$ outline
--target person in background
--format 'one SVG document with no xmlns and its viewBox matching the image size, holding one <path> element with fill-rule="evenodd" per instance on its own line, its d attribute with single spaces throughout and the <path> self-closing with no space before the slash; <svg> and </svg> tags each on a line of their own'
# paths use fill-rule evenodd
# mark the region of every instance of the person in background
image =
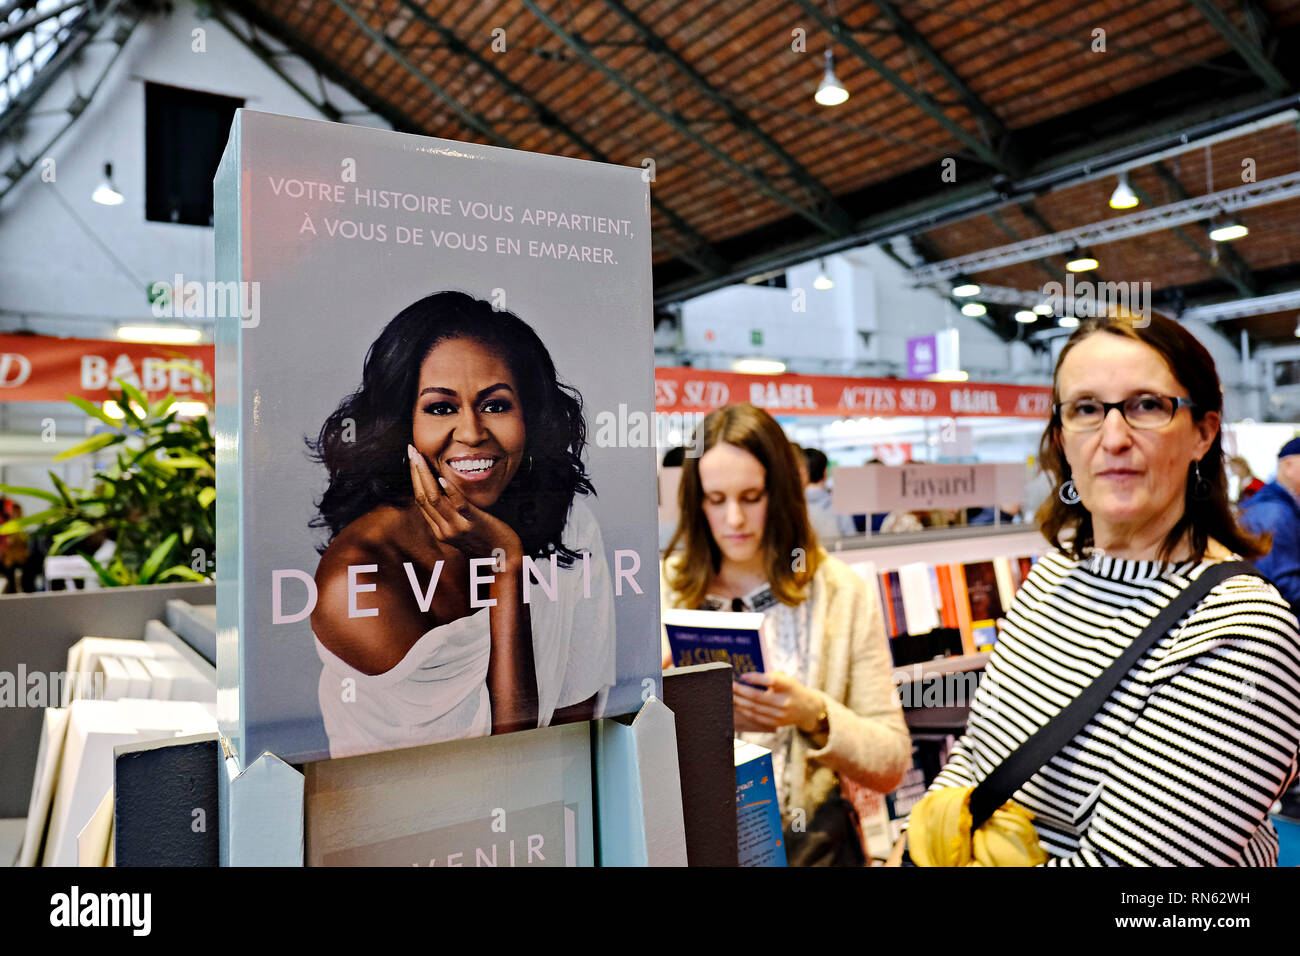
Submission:
<svg viewBox="0 0 1300 956">
<path fill-rule="evenodd" d="M 794 449 L 773 417 L 750 403 L 715 409 L 702 423 L 701 457 L 686 459 L 679 489 L 680 522 L 661 567 L 661 599 L 665 608 L 763 612 L 768 633 L 767 672 L 747 674 L 732 686 L 735 730 L 771 751 L 788 861 L 793 865 L 861 865 L 864 857 L 841 786 L 843 780 L 885 794 L 897 787 L 911 759 L 910 738 L 892 678 L 892 663 L 877 594 L 852 569 L 823 551 L 809 525 Z M 665 666 L 671 665 L 665 636 Z"/>
<path fill-rule="evenodd" d="M 1266 486 L 1265 483 L 1255 475 L 1244 457 L 1240 456 L 1233 456 L 1227 460 L 1227 466 L 1230 474 L 1236 478 L 1237 486 L 1236 502 L 1240 505 Z"/>
<path fill-rule="evenodd" d="M 837 515 L 832 510 L 832 494 L 828 484 L 828 458 L 821 450 L 813 448 L 803 448 L 808 478 L 804 491 L 809 518 L 818 537 L 825 540 L 853 534 L 855 530 L 852 518 L 846 515 Z"/>
<path fill-rule="evenodd" d="M 806 453 L 802 446 L 792 442 L 791 446 L 795 453 L 795 460 L 799 474 L 801 487 L 806 489 L 810 482 L 810 473 Z"/>
<path fill-rule="evenodd" d="M 1270 579 L 1295 610 L 1300 608 L 1300 482 L 1300 437 L 1289 440 L 1279 451 L 1276 480 L 1263 487 L 1240 504 L 1242 524 L 1257 534 L 1270 534 L 1272 539 L 1269 552 L 1254 562 L 1256 567 Z"/>
</svg>

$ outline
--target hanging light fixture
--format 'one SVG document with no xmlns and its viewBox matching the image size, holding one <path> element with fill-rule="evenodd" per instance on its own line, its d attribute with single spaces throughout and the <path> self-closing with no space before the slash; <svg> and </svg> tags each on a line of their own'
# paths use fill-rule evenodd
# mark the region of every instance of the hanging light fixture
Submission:
<svg viewBox="0 0 1300 956">
<path fill-rule="evenodd" d="M 1097 259 L 1091 255 L 1088 251 L 1080 249 L 1076 249 L 1071 258 L 1067 261 L 1066 266 L 1067 270 L 1076 273 L 1094 270 L 1099 267 L 1099 263 Z"/>
<path fill-rule="evenodd" d="M 124 203 L 124 197 L 115 187 L 112 176 L 112 164 L 105 162 L 104 167 L 104 178 L 92 193 L 92 200 L 97 203 L 108 206 L 115 206 Z"/>
<path fill-rule="evenodd" d="M 981 292 L 981 288 L 978 284 L 966 282 L 953 287 L 951 291 L 953 296 L 960 297 L 972 297 L 977 295 Z"/>
<path fill-rule="evenodd" d="M 819 273 L 813 283 L 813 287 L 818 290 L 825 291 L 834 288 L 834 283 L 829 276 L 826 271 L 824 259 L 819 259 Z"/>
<path fill-rule="evenodd" d="M 1118 184 L 1111 196 L 1108 203 L 1111 209 L 1129 209 L 1139 205 L 1139 199 L 1130 186 L 1126 172 L 1120 172 Z"/>
<path fill-rule="evenodd" d="M 970 302 L 962 305 L 960 310 L 962 314 L 971 317 L 977 317 L 987 314 L 987 308 L 983 304 L 976 302 Z"/>
<path fill-rule="evenodd" d="M 1241 238 L 1249 234 L 1249 229 L 1234 216 L 1224 216 L 1213 221 L 1209 236 L 1214 242 L 1226 242 Z"/>
<path fill-rule="evenodd" d="M 1040 316 L 1048 316 L 1052 315 L 1054 310 L 1052 305 L 1047 302 L 1043 302 L 1033 307 L 1033 312 Z"/>
<path fill-rule="evenodd" d="M 1074 316 L 1063 316 L 1058 321 L 1058 326 L 1065 328 L 1074 328 L 1080 325 L 1080 320 Z"/>
<path fill-rule="evenodd" d="M 1036 322 L 1039 316 L 1034 312 L 1027 310 L 1019 310 L 1013 315 L 1017 322 L 1026 324 Z"/>
<path fill-rule="evenodd" d="M 829 107 L 842 104 L 849 98 L 849 94 L 837 78 L 834 71 L 832 51 L 828 48 L 825 54 L 826 65 L 824 75 L 814 96 L 815 101 L 820 105 Z"/>
</svg>

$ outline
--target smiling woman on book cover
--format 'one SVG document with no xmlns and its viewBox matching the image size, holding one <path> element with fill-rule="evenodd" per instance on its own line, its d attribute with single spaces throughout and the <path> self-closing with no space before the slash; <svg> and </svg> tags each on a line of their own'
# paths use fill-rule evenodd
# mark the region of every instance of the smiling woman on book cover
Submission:
<svg viewBox="0 0 1300 956">
<path fill-rule="evenodd" d="M 310 621 L 322 664 L 319 699 L 332 756 L 520 730 L 597 717 L 603 691 L 615 682 L 615 635 L 610 580 L 597 523 L 581 497 L 595 492 L 581 458 L 587 440 L 580 393 L 561 382 L 545 345 L 530 326 L 514 315 L 461 292 L 440 292 L 414 302 L 391 320 L 368 350 L 360 388 L 344 399 L 309 445 L 330 476 L 313 525 L 330 533 L 315 576 L 319 599 Z"/>
</svg>

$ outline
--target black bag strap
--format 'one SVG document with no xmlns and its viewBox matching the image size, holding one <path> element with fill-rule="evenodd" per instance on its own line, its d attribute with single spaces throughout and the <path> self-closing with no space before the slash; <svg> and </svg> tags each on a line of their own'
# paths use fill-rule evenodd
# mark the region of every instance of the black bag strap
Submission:
<svg viewBox="0 0 1300 956">
<path fill-rule="evenodd" d="M 971 796 L 972 832 L 977 829 L 1020 788 L 1023 783 L 1043 766 L 1083 729 L 1091 718 L 1098 713 L 1113 690 L 1149 648 L 1207 595 L 1214 586 L 1231 576 L 1248 574 L 1263 578 L 1259 571 L 1243 560 L 1211 565 L 1175 597 L 1104 671 L 1073 700 L 1014 751 L 977 786 Z"/>
</svg>

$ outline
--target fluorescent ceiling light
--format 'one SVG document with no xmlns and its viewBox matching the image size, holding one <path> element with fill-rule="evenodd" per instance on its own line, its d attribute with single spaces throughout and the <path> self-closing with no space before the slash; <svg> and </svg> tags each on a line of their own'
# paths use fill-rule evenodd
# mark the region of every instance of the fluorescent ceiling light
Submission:
<svg viewBox="0 0 1300 956">
<path fill-rule="evenodd" d="M 1090 255 L 1085 253 L 1079 253 L 1071 260 L 1067 261 L 1066 266 L 1067 270 L 1074 273 L 1089 271 L 1097 269 L 1099 265 L 1098 260 Z"/>
<path fill-rule="evenodd" d="M 1035 306 L 1033 310 L 1037 315 L 1044 316 L 1049 316 L 1053 314 L 1053 307 L 1046 301 Z"/>
<path fill-rule="evenodd" d="M 1027 310 L 1019 310 L 1013 315 L 1017 322 L 1026 323 L 1031 323 L 1036 321 L 1038 316 L 1035 312 Z"/>
<path fill-rule="evenodd" d="M 1209 237 L 1215 242 L 1226 242 L 1241 238 L 1250 233 L 1246 226 L 1235 220 L 1228 220 L 1214 226 L 1209 233 Z"/>
<path fill-rule="evenodd" d="M 962 304 L 961 309 L 962 314 L 971 317 L 977 317 L 987 314 L 987 308 L 983 304 L 976 302 Z"/>
<path fill-rule="evenodd" d="M 952 287 L 952 295 L 958 297 L 970 297 L 978 295 L 981 291 L 981 286 L 973 283 L 966 283 Z"/>
<path fill-rule="evenodd" d="M 105 177 L 92 193 L 92 200 L 97 203 L 108 206 L 115 206 L 124 203 L 124 196 L 116 189 L 112 177 L 112 163 L 104 163 Z"/>
<path fill-rule="evenodd" d="M 199 342 L 202 338 L 202 332 L 197 329 L 178 326 L 122 326 L 117 331 L 118 338 L 125 341 L 168 344 L 190 344 Z"/>
<path fill-rule="evenodd" d="M 966 381 L 970 378 L 966 371 L 958 370 L 948 371 L 937 372 L 926 376 L 926 380 L 931 381 Z"/>
<path fill-rule="evenodd" d="M 825 54 L 826 62 L 826 67 L 824 75 L 814 97 L 815 101 L 822 106 L 834 106 L 842 104 L 849 98 L 849 94 L 835 75 L 834 71 L 832 51 L 828 49 Z"/>
<path fill-rule="evenodd" d="M 780 374 L 786 371 L 786 365 L 779 361 L 763 359 L 739 359 L 732 363 L 732 371 L 749 374 Z"/>
<path fill-rule="evenodd" d="M 1058 321 L 1058 326 L 1066 328 L 1076 328 L 1080 323 L 1078 318 L 1074 316 L 1063 316 Z"/>
<path fill-rule="evenodd" d="M 1109 206 L 1113 209 L 1129 209 L 1138 205 L 1140 201 L 1129 185 L 1127 171 L 1119 174 L 1119 183 L 1109 199 Z"/>
</svg>

